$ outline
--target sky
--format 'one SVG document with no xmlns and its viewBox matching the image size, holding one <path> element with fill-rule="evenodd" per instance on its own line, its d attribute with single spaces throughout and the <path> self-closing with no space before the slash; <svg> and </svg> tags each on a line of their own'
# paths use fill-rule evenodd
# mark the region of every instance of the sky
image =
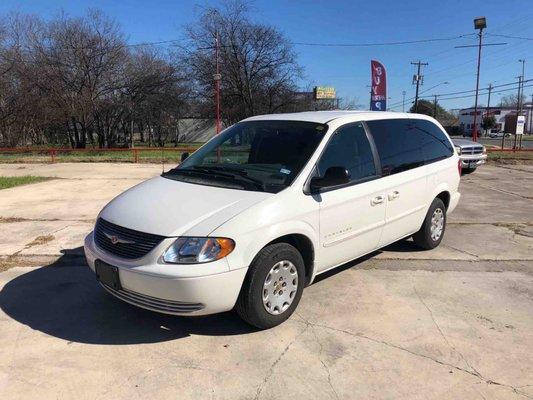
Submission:
<svg viewBox="0 0 533 400">
<path fill-rule="evenodd" d="M 480 15 L 487 18 L 484 43 L 508 43 L 504 45 L 483 47 L 479 88 L 486 88 L 490 82 L 495 86 L 517 81 L 523 65 L 517 60 L 525 58 L 525 79 L 533 79 L 533 40 L 522 40 L 490 35 L 503 35 L 533 38 L 533 1 L 527 0 L 399 1 L 389 0 L 373 1 L 345 0 L 255 0 L 251 2 L 250 18 L 254 21 L 273 25 L 292 42 L 347 44 L 393 42 L 455 37 L 475 33 L 472 20 Z M 315 85 L 336 87 L 337 96 L 365 108 L 369 105 L 370 59 L 376 59 L 383 63 L 387 70 L 389 104 L 397 111 L 402 110 L 402 92 L 406 91 L 406 109 L 415 91 L 412 81 L 414 67 L 411 62 L 420 60 L 430 65 L 423 67 L 424 83 L 420 90 L 422 96 L 450 93 L 475 89 L 475 75 L 477 59 L 477 48 L 454 48 L 459 45 L 477 44 L 477 36 L 472 35 L 459 39 L 406 45 L 357 47 L 327 47 L 295 45 L 298 61 L 304 69 L 305 78 L 299 83 L 302 88 Z M 119 23 L 129 43 L 164 41 L 183 38 L 183 26 L 195 22 L 203 7 L 220 5 L 222 1 L 194 0 L 114 0 L 77 0 L 1 0 L 0 5 L 0 16 L 13 11 L 35 14 L 48 20 L 61 12 L 74 16 L 82 15 L 90 8 L 98 8 Z M 475 98 L 447 99 L 444 95 L 439 103 L 448 109 L 472 106 Z M 504 86 L 494 90 L 490 104 L 496 104 L 501 97 L 517 91 L 496 92 L 513 86 Z M 526 84 L 525 93 L 530 100 L 533 93 L 533 81 Z M 487 104 L 486 89 L 480 97 L 480 104 Z"/>
</svg>

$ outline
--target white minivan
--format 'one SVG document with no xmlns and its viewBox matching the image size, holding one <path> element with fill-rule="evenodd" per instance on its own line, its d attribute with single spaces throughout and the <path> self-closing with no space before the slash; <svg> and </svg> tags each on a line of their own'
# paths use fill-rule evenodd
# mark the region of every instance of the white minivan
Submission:
<svg viewBox="0 0 533 400">
<path fill-rule="evenodd" d="M 459 200 L 460 162 L 450 139 L 438 122 L 424 115 L 384 112 L 325 111 L 257 116 L 239 122 L 213 138 L 175 168 L 131 188 L 114 199 L 100 212 L 94 230 L 85 238 L 85 253 L 90 267 L 105 290 L 123 301 L 151 310 L 176 315 L 205 315 L 235 309 L 244 320 L 259 328 L 273 327 L 287 319 L 297 307 L 304 287 L 312 283 L 317 275 L 404 238 L 412 237 L 418 246 L 428 249 L 438 246 L 444 235 L 447 214 L 454 210 Z"/>
</svg>

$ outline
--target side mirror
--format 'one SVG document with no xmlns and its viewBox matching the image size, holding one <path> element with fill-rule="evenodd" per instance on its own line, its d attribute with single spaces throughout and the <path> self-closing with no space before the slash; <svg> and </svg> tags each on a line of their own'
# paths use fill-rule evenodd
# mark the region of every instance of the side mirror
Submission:
<svg viewBox="0 0 533 400">
<path fill-rule="evenodd" d="M 181 162 L 185 161 L 189 156 L 189 152 L 185 152 L 181 154 Z"/>
<path fill-rule="evenodd" d="M 323 177 L 313 177 L 310 182 L 310 188 L 312 192 L 316 192 L 323 188 L 336 186 L 344 184 L 349 183 L 350 179 L 350 174 L 348 170 L 344 167 L 334 166 L 327 169 Z"/>
</svg>

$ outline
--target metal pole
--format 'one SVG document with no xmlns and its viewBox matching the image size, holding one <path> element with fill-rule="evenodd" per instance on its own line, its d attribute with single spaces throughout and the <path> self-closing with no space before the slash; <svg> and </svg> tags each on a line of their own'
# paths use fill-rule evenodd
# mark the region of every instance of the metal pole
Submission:
<svg viewBox="0 0 533 400">
<path fill-rule="evenodd" d="M 492 84 L 490 83 L 488 87 L 488 99 L 487 101 L 486 116 L 484 117 L 488 118 L 490 115 L 490 102 L 491 98 Z M 486 129 L 484 129 L 485 136 L 487 134 Z"/>
<path fill-rule="evenodd" d="M 482 37 L 483 29 L 482 27 L 479 31 L 479 35 L 478 56 L 477 64 L 476 87 L 475 97 L 474 116 L 473 139 L 474 142 L 478 141 L 477 140 L 477 123 L 478 101 L 479 84 L 480 66 L 481 57 L 482 41 Z"/>
<path fill-rule="evenodd" d="M 402 112 L 405 112 L 405 99 L 406 91 L 402 91 Z"/>
<path fill-rule="evenodd" d="M 215 79 L 215 87 L 216 109 L 216 134 L 220 134 L 220 80 L 221 78 L 219 68 L 219 34 L 217 30 L 216 34 L 215 53 L 216 70 Z"/>
<path fill-rule="evenodd" d="M 523 88 L 525 77 L 525 59 L 522 59 L 518 61 L 522 63 L 521 86 L 520 84 L 521 88 L 519 94 L 518 102 L 519 106 L 519 114 L 521 114 L 523 110 L 523 104 L 522 100 L 523 94 Z"/>
<path fill-rule="evenodd" d="M 531 95 L 531 102 L 529 112 L 529 121 L 530 119 L 529 128 L 529 133 L 532 134 L 533 132 L 533 92 Z"/>
<path fill-rule="evenodd" d="M 515 125 L 515 131 L 513 143 L 513 149 L 516 149 L 517 145 L 517 138 L 516 130 L 518 123 L 518 117 L 520 114 L 520 103 L 521 91 L 522 79 L 522 75 L 517 78 L 519 79 L 518 86 L 517 100 L 516 115 L 517 117 Z"/>
</svg>

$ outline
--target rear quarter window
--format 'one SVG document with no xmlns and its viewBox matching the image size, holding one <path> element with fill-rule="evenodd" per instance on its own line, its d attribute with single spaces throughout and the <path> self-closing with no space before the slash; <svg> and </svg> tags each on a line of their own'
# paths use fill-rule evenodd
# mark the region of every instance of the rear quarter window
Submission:
<svg viewBox="0 0 533 400">
<path fill-rule="evenodd" d="M 366 121 L 375 143 L 380 158 L 383 175 L 389 175 L 401 172 L 449 157 L 453 154 L 453 148 L 443 131 L 436 125 L 430 121 L 415 119 L 386 119 L 382 120 Z"/>
</svg>

